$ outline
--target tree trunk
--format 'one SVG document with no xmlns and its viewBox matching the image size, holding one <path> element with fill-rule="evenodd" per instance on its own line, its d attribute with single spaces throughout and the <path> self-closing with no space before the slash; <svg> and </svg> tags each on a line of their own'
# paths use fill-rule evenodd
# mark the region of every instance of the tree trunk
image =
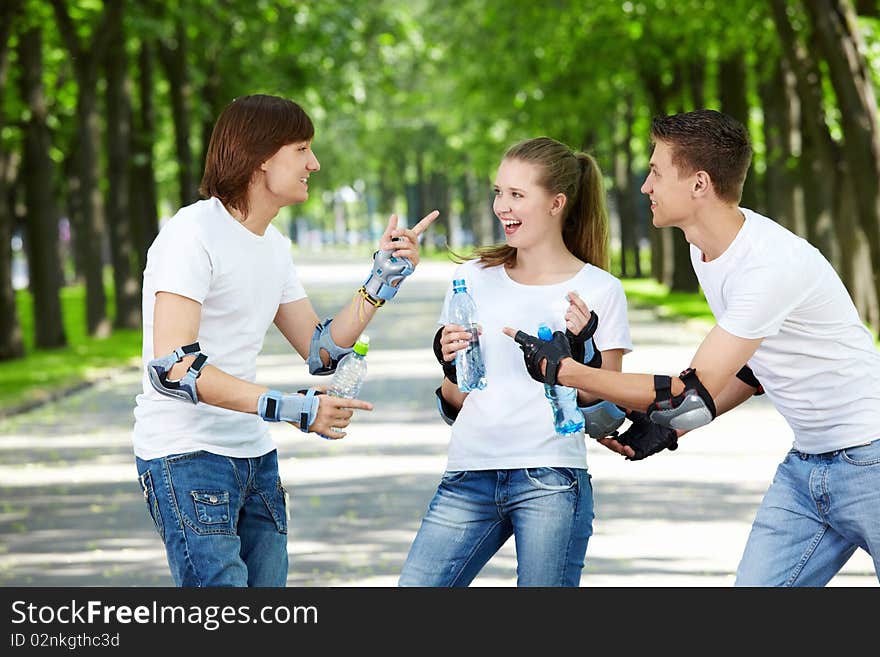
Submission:
<svg viewBox="0 0 880 657">
<path fill-rule="evenodd" d="M 848 165 L 848 176 L 853 184 L 859 224 L 864 232 L 869 247 L 876 294 L 880 298 L 880 130 L 877 105 L 870 70 L 863 56 L 864 48 L 858 32 L 855 13 L 851 3 L 839 0 L 804 0 L 809 13 L 827 64 L 840 111 L 840 120 L 844 135 L 843 155 Z M 875 330 L 880 331 L 880 326 L 874 325 Z"/>
<path fill-rule="evenodd" d="M 109 231 L 116 306 L 115 324 L 117 328 L 137 329 L 141 327 L 140 306 L 140 277 L 135 277 L 134 268 L 137 263 L 132 261 L 135 255 L 132 239 L 132 216 L 129 191 L 128 163 L 131 134 L 131 103 L 123 22 L 124 2 L 115 2 L 108 5 L 109 19 L 108 27 L 112 36 L 108 46 L 105 63 L 107 80 L 106 94 L 107 122 L 106 136 L 107 142 L 107 224 Z"/>
<path fill-rule="evenodd" d="M 745 61 L 742 51 L 738 51 L 720 62 L 719 73 L 719 86 L 721 111 L 739 121 L 748 129 L 749 124 L 748 79 Z M 743 189 L 741 205 L 760 212 L 763 208 L 763 204 L 760 198 L 760 181 L 755 170 L 754 159 L 747 173 Z"/>
<path fill-rule="evenodd" d="M 134 241 L 138 257 L 138 271 L 142 271 L 146 265 L 146 253 L 158 233 L 158 207 L 154 167 L 153 148 L 155 132 L 155 119 L 152 99 L 153 87 L 153 50 L 149 41 L 142 41 L 138 59 L 138 91 L 139 107 L 137 112 L 133 114 L 132 149 L 130 172 L 131 205 L 134 219 Z"/>
<path fill-rule="evenodd" d="M 175 133 L 176 156 L 178 165 L 178 177 L 181 206 L 186 206 L 198 200 L 198 191 L 194 172 L 192 151 L 190 143 L 190 100 L 191 92 L 187 66 L 188 43 L 185 26 L 178 20 L 173 43 L 160 42 L 159 47 L 160 58 L 169 83 Z"/>
<path fill-rule="evenodd" d="M 781 57 L 777 57 L 758 86 L 763 108 L 766 170 L 764 178 L 766 207 L 769 216 L 794 232 L 800 221 L 796 214 L 794 168 L 794 140 L 799 137 L 799 102 L 793 88 L 793 77 Z"/>
<path fill-rule="evenodd" d="M 627 95 L 623 102 L 623 131 L 619 142 L 614 149 L 614 192 L 618 213 L 621 241 L 621 277 L 627 277 L 638 273 L 638 262 L 637 223 L 638 219 L 633 186 L 633 157 L 631 145 L 633 134 L 633 108 L 632 97 Z M 631 269 L 628 263 L 630 259 L 634 263 Z"/>
<path fill-rule="evenodd" d="M 35 345 L 40 348 L 64 347 L 67 343 L 63 327 L 60 297 L 60 271 L 58 257 L 58 218 L 51 193 L 45 191 L 52 188 L 53 166 L 50 156 L 51 138 L 47 122 L 48 113 L 42 85 L 43 64 L 42 59 L 42 35 L 39 28 L 31 28 L 19 37 L 19 61 L 21 68 L 22 96 L 26 101 L 30 114 L 25 130 L 24 138 L 23 177 L 29 236 L 29 276 L 33 296 Z"/>
<path fill-rule="evenodd" d="M 103 57 L 109 32 L 105 24 L 107 17 L 106 8 L 101 27 L 96 28 L 95 38 L 90 49 L 83 48 L 67 10 L 65 0 L 52 0 L 60 33 L 73 59 L 78 88 L 76 113 L 77 143 L 75 158 L 79 194 L 78 207 L 79 211 L 75 216 L 76 248 L 79 253 L 77 260 L 85 277 L 86 291 L 86 314 L 87 330 L 90 335 L 102 337 L 110 334 L 110 326 L 102 278 L 104 230 L 99 185 L 99 150 L 100 136 L 97 103 L 98 69 Z M 121 0 L 111 0 L 110 4 Z"/>
<path fill-rule="evenodd" d="M 12 283 L 12 258 L 11 243 L 14 221 L 14 216 L 9 203 L 9 189 L 14 178 L 17 165 L 13 155 L 4 149 L 0 153 L 0 361 L 23 357 L 24 353 L 23 340 L 15 300 L 15 294 Z M 0 6 L 0 108 L 4 107 L 8 70 L 8 47 L 14 19 L 20 8 L 20 2 L 8 2 Z M 4 112 L 0 110 L 0 133 L 2 133 L 5 116 Z"/>
</svg>

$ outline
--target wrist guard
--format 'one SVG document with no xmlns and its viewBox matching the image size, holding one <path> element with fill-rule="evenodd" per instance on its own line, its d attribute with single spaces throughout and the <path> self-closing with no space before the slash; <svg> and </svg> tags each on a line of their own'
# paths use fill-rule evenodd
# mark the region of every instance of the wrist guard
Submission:
<svg viewBox="0 0 880 657">
<path fill-rule="evenodd" d="M 572 356 L 568 341 L 562 331 L 555 331 L 551 340 L 546 341 L 518 330 L 514 337 L 523 352 L 526 367 L 531 377 L 539 382 L 553 385 L 557 385 L 557 375 L 560 363 L 564 359 Z M 546 360 L 545 374 L 541 373 L 541 363 Z"/>
<path fill-rule="evenodd" d="M 392 250 L 381 250 L 375 252 L 371 272 L 362 287 L 364 298 L 377 307 L 395 296 L 402 281 L 414 271 L 414 266 L 409 259 L 392 257 Z"/>
<path fill-rule="evenodd" d="M 595 368 L 600 368 L 602 364 L 602 357 L 601 353 L 597 348 L 594 339 L 595 332 L 598 327 L 598 316 L 595 311 L 591 311 L 589 320 L 584 328 L 577 334 L 572 333 L 569 329 L 566 328 L 565 335 L 569 343 L 572 356 L 577 362 L 582 363 Z"/>
<path fill-rule="evenodd" d="M 447 361 L 443 359 L 442 348 L 440 343 L 443 327 L 439 328 L 434 337 L 433 344 L 433 352 L 438 362 L 441 366 L 445 377 L 453 383 L 457 384 L 457 376 L 454 361 Z"/>
<path fill-rule="evenodd" d="M 672 451 L 676 450 L 678 446 L 677 439 L 677 432 L 673 429 L 662 426 L 651 421 L 646 414 L 636 411 L 631 411 L 625 416 L 633 422 L 630 427 L 616 439 L 620 444 L 631 447 L 635 452 L 634 456 L 626 458 L 634 461 L 643 459 L 665 449 Z"/>
<path fill-rule="evenodd" d="M 267 422 L 297 422 L 302 432 L 309 433 L 309 426 L 315 421 L 320 401 L 316 394 L 316 389 L 308 389 L 305 395 L 293 394 L 284 394 L 275 390 L 270 390 L 260 396 L 258 401 L 257 414 Z"/>
</svg>

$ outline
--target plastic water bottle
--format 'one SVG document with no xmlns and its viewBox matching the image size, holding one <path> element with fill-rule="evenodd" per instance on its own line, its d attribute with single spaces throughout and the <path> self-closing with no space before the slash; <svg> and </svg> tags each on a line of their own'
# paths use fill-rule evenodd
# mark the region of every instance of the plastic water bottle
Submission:
<svg viewBox="0 0 880 657">
<path fill-rule="evenodd" d="M 584 430 L 584 417 L 577 404 L 577 391 L 573 388 L 560 385 L 552 385 L 544 383 L 545 395 L 549 401 L 553 411 L 555 428 L 558 434 L 567 435 Z M 540 324 L 538 331 L 538 338 L 545 341 L 552 341 L 552 330 L 545 324 Z"/>
<path fill-rule="evenodd" d="M 449 311 L 449 322 L 460 325 L 470 333 L 469 346 L 456 352 L 455 359 L 456 375 L 459 389 L 464 393 L 486 388 L 485 367 L 480 346 L 476 307 L 472 297 L 467 292 L 465 280 L 456 278 L 453 282 L 453 296 L 450 302 Z"/>
<path fill-rule="evenodd" d="M 361 335 L 353 347 L 353 351 L 343 357 L 338 364 L 336 370 L 328 388 L 327 394 L 334 396 L 346 398 L 357 398 L 367 373 L 367 365 L 365 357 L 369 348 L 369 336 Z"/>
</svg>

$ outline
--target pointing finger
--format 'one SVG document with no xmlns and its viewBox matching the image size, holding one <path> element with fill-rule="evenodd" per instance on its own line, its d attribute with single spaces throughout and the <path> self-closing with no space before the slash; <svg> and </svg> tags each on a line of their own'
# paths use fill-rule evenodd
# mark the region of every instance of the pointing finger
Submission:
<svg viewBox="0 0 880 657">
<path fill-rule="evenodd" d="M 426 230 L 430 225 L 439 215 L 439 211 L 434 210 L 417 223 L 411 230 L 417 236 Z"/>
</svg>

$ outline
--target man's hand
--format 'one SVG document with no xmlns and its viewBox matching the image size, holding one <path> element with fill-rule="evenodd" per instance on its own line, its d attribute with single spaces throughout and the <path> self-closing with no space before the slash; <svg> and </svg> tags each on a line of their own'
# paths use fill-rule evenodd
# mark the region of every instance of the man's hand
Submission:
<svg viewBox="0 0 880 657">
<path fill-rule="evenodd" d="M 618 450 L 613 446 L 600 441 L 612 450 L 625 455 L 628 460 L 640 460 L 666 449 L 673 451 L 679 446 L 677 442 L 679 435 L 675 429 L 667 428 L 650 421 L 645 413 L 630 410 L 626 417 L 632 421 L 631 426 L 615 440 L 618 445 L 629 450 Z"/>
<path fill-rule="evenodd" d="M 372 410 L 373 405 L 365 401 L 322 394 L 319 398 L 320 400 L 316 417 L 308 428 L 310 432 L 317 433 L 327 438 L 335 440 L 345 437 L 347 433 L 340 431 L 350 424 L 354 409 Z"/>
<path fill-rule="evenodd" d="M 439 215 L 439 211 L 434 210 L 420 220 L 416 225 L 409 229 L 402 229 L 397 227 L 398 221 L 397 215 L 392 214 L 385 230 L 380 239 L 379 250 L 390 251 L 393 258 L 404 258 L 410 261 L 413 267 L 417 266 L 420 260 L 419 253 L 419 237 Z"/>
<path fill-rule="evenodd" d="M 517 342 L 523 352 L 525 364 L 530 376 L 538 382 L 556 385 L 559 366 L 562 360 L 572 357 L 569 343 L 564 333 L 557 331 L 553 333 L 552 340 L 546 341 L 506 326 L 502 331 Z"/>
</svg>

